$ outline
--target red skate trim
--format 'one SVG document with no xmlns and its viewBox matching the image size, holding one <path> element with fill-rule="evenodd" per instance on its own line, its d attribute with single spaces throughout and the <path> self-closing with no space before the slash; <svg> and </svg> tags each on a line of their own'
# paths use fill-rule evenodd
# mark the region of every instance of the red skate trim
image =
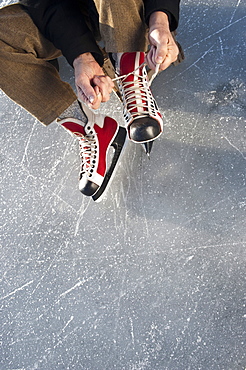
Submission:
<svg viewBox="0 0 246 370">
<path fill-rule="evenodd" d="M 126 75 L 132 72 L 138 68 L 145 60 L 145 56 L 144 52 L 127 52 L 129 53 L 125 53 L 121 56 L 120 63 L 120 75 Z M 133 81 L 133 84 L 128 86 L 129 87 L 135 86 L 134 85 L 134 80 L 138 79 L 137 78 L 134 74 L 135 73 L 133 73 L 123 80 L 123 84 L 125 82 L 129 82 Z M 143 75 L 142 71 L 142 67 L 138 70 L 134 72 L 141 76 Z M 142 107 L 146 107 L 146 111 L 148 111 L 147 107 L 146 102 L 145 100 L 142 100 Z M 131 113 L 137 113 L 139 108 L 135 107 L 137 108 L 131 109 Z M 130 103 L 131 106 L 136 104 L 138 102 L 134 101 Z M 142 94 L 138 94 L 139 97 Z M 139 59 L 138 61 L 138 57 L 139 55 Z"/>
<path fill-rule="evenodd" d="M 96 172 L 102 176 L 104 176 L 106 172 L 106 160 L 107 152 L 118 130 L 118 126 L 117 122 L 113 119 L 107 116 L 106 116 L 104 120 L 104 124 L 102 129 L 98 125 L 94 124 L 94 130 L 96 131 L 99 144 L 99 157 L 97 170 Z"/>
<path fill-rule="evenodd" d="M 78 133 L 84 135 L 85 135 L 85 132 L 84 127 L 77 123 L 69 121 L 68 121 L 66 122 L 65 122 L 61 124 L 62 126 L 76 135 L 76 133 Z"/>
<path fill-rule="evenodd" d="M 95 123 L 97 122 L 88 122 L 85 128 L 90 127 L 92 128 L 87 131 L 89 132 L 94 129 L 97 137 L 98 145 L 97 149 L 99 152 L 97 153 L 98 161 L 99 162 L 94 164 L 97 165 L 96 172 L 104 178 L 106 171 L 106 164 L 107 166 L 106 160 L 107 152 L 117 133 L 118 129 L 118 123 L 113 119 L 107 116 L 104 119 L 104 123 L 102 128 Z M 69 120 L 61 124 L 62 126 L 74 134 L 78 136 L 81 134 L 86 137 L 87 134 L 83 126 L 75 122 Z M 92 163 L 88 158 L 88 166 Z"/>
</svg>

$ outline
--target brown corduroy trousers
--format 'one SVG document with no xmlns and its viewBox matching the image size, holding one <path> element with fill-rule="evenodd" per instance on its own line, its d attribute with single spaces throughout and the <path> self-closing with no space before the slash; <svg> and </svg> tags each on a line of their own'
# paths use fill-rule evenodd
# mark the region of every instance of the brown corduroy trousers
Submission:
<svg viewBox="0 0 246 370">
<path fill-rule="evenodd" d="M 44 37 L 39 31 L 29 16 L 19 4 L 13 4 L 0 9 L 0 87 L 11 99 L 24 108 L 46 126 L 53 121 L 70 105 L 76 100 L 76 95 L 71 86 L 67 83 L 61 80 L 58 71 L 49 61 L 55 59 L 61 55 L 61 52 L 55 48 L 53 44 Z M 123 2 L 113 1 L 108 1 L 112 4 L 109 6 L 107 1 L 102 1 L 96 0 L 95 4 L 99 12 L 100 16 L 99 20 L 101 24 L 100 29 L 105 41 L 105 47 L 107 52 L 130 51 L 145 50 L 145 28 L 143 20 L 143 8 L 141 0 L 128 0 Z M 127 30 L 124 25 L 124 33 L 122 33 L 122 25 L 119 24 L 121 19 L 125 19 L 128 13 Z"/>
<path fill-rule="evenodd" d="M 30 17 L 19 4 L 13 4 L 0 9 L 0 88 L 14 101 L 25 109 L 45 125 L 50 124 L 67 108 L 77 99 L 76 95 L 72 87 L 61 79 L 57 70 L 51 61 L 61 56 L 61 52 L 40 33 Z M 109 0 L 94 0 L 99 16 L 100 33 L 105 45 L 106 52 L 147 51 L 146 27 L 143 15 L 143 0 L 125 0 L 120 2 Z M 127 18 L 127 25 L 124 23 Z"/>
</svg>

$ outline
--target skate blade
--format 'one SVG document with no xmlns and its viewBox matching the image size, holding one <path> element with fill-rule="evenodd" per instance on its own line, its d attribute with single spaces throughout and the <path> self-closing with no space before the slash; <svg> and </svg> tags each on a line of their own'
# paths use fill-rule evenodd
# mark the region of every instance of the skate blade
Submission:
<svg viewBox="0 0 246 370">
<path fill-rule="evenodd" d="M 142 144 L 146 154 L 150 160 L 150 155 L 153 145 L 154 140 L 152 141 L 150 141 Z"/>
<path fill-rule="evenodd" d="M 115 139 L 111 145 L 114 149 L 114 153 L 111 164 L 105 176 L 102 184 L 95 194 L 91 198 L 96 202 L 101 202 L 109 188 L 115 174 L 119 161 L 119 159 L 123 151 L 123 148 L 125 148 L 127 140 L 126 139 L 127 134 L 126 129 L 120 126 L 117 134 L 115 138 Z"/>
</svg>

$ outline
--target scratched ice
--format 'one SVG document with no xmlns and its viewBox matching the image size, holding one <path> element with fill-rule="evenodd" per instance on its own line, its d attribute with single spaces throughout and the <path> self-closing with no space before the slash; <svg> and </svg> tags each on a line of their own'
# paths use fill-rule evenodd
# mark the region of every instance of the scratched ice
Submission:
<svg viewBox="0 0 246 370">
<path fill-rule="evenodd" d="M 46 129 L 1 93 L 1 195 L 0 320 L 1 344 L 0 369 L 46 369 L 118 369 L 141 370 L 226 369 L 241 370 L 246 367 L 245 352 L 245 243 L 245 220 L 246 200 L 245 177 L 245 82 L 245 2 L 238 0 L 182 0 L 178 39 L 185 50 L 186 59 L 180 66 L 170 68 L 155 79 L 152 88 L 165 119 L 165 134 L 155 142 L 149 162 L 140 146 L 129 143 L 107 197 L 102 203 L 96 204 L 79 193 L 77 186 L 79 161 L 77 143 L 55 124 Z M 121 108 L 116 98 L 101 109 L 122 122 Z M 73 83 L 73 73 L 62 58 L 60 62 L 62 78 Z M 9 5 L 12 1 L 2 1 L 1 6 Z"/>
</svg>

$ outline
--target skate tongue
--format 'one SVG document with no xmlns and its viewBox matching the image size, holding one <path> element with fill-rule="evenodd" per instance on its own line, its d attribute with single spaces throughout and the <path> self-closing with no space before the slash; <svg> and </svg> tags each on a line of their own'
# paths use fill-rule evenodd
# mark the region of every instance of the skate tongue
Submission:
<svg viewBox="0 0 246 370">
<path fill-rule="evenodd" d="M 119 57 L 117 54 L 118 57 L 120 70 L 119 73 L 121 75 L 126 75 L 138 69 L 139 66 L 144 63 L 145 59 L 145 53 L 143 52 L 128 52 L 126 53 L 119 53 Z M 137 72 L 139 71 L 135 71 L 139 74 L 141 74 Z"/>
</svg>

